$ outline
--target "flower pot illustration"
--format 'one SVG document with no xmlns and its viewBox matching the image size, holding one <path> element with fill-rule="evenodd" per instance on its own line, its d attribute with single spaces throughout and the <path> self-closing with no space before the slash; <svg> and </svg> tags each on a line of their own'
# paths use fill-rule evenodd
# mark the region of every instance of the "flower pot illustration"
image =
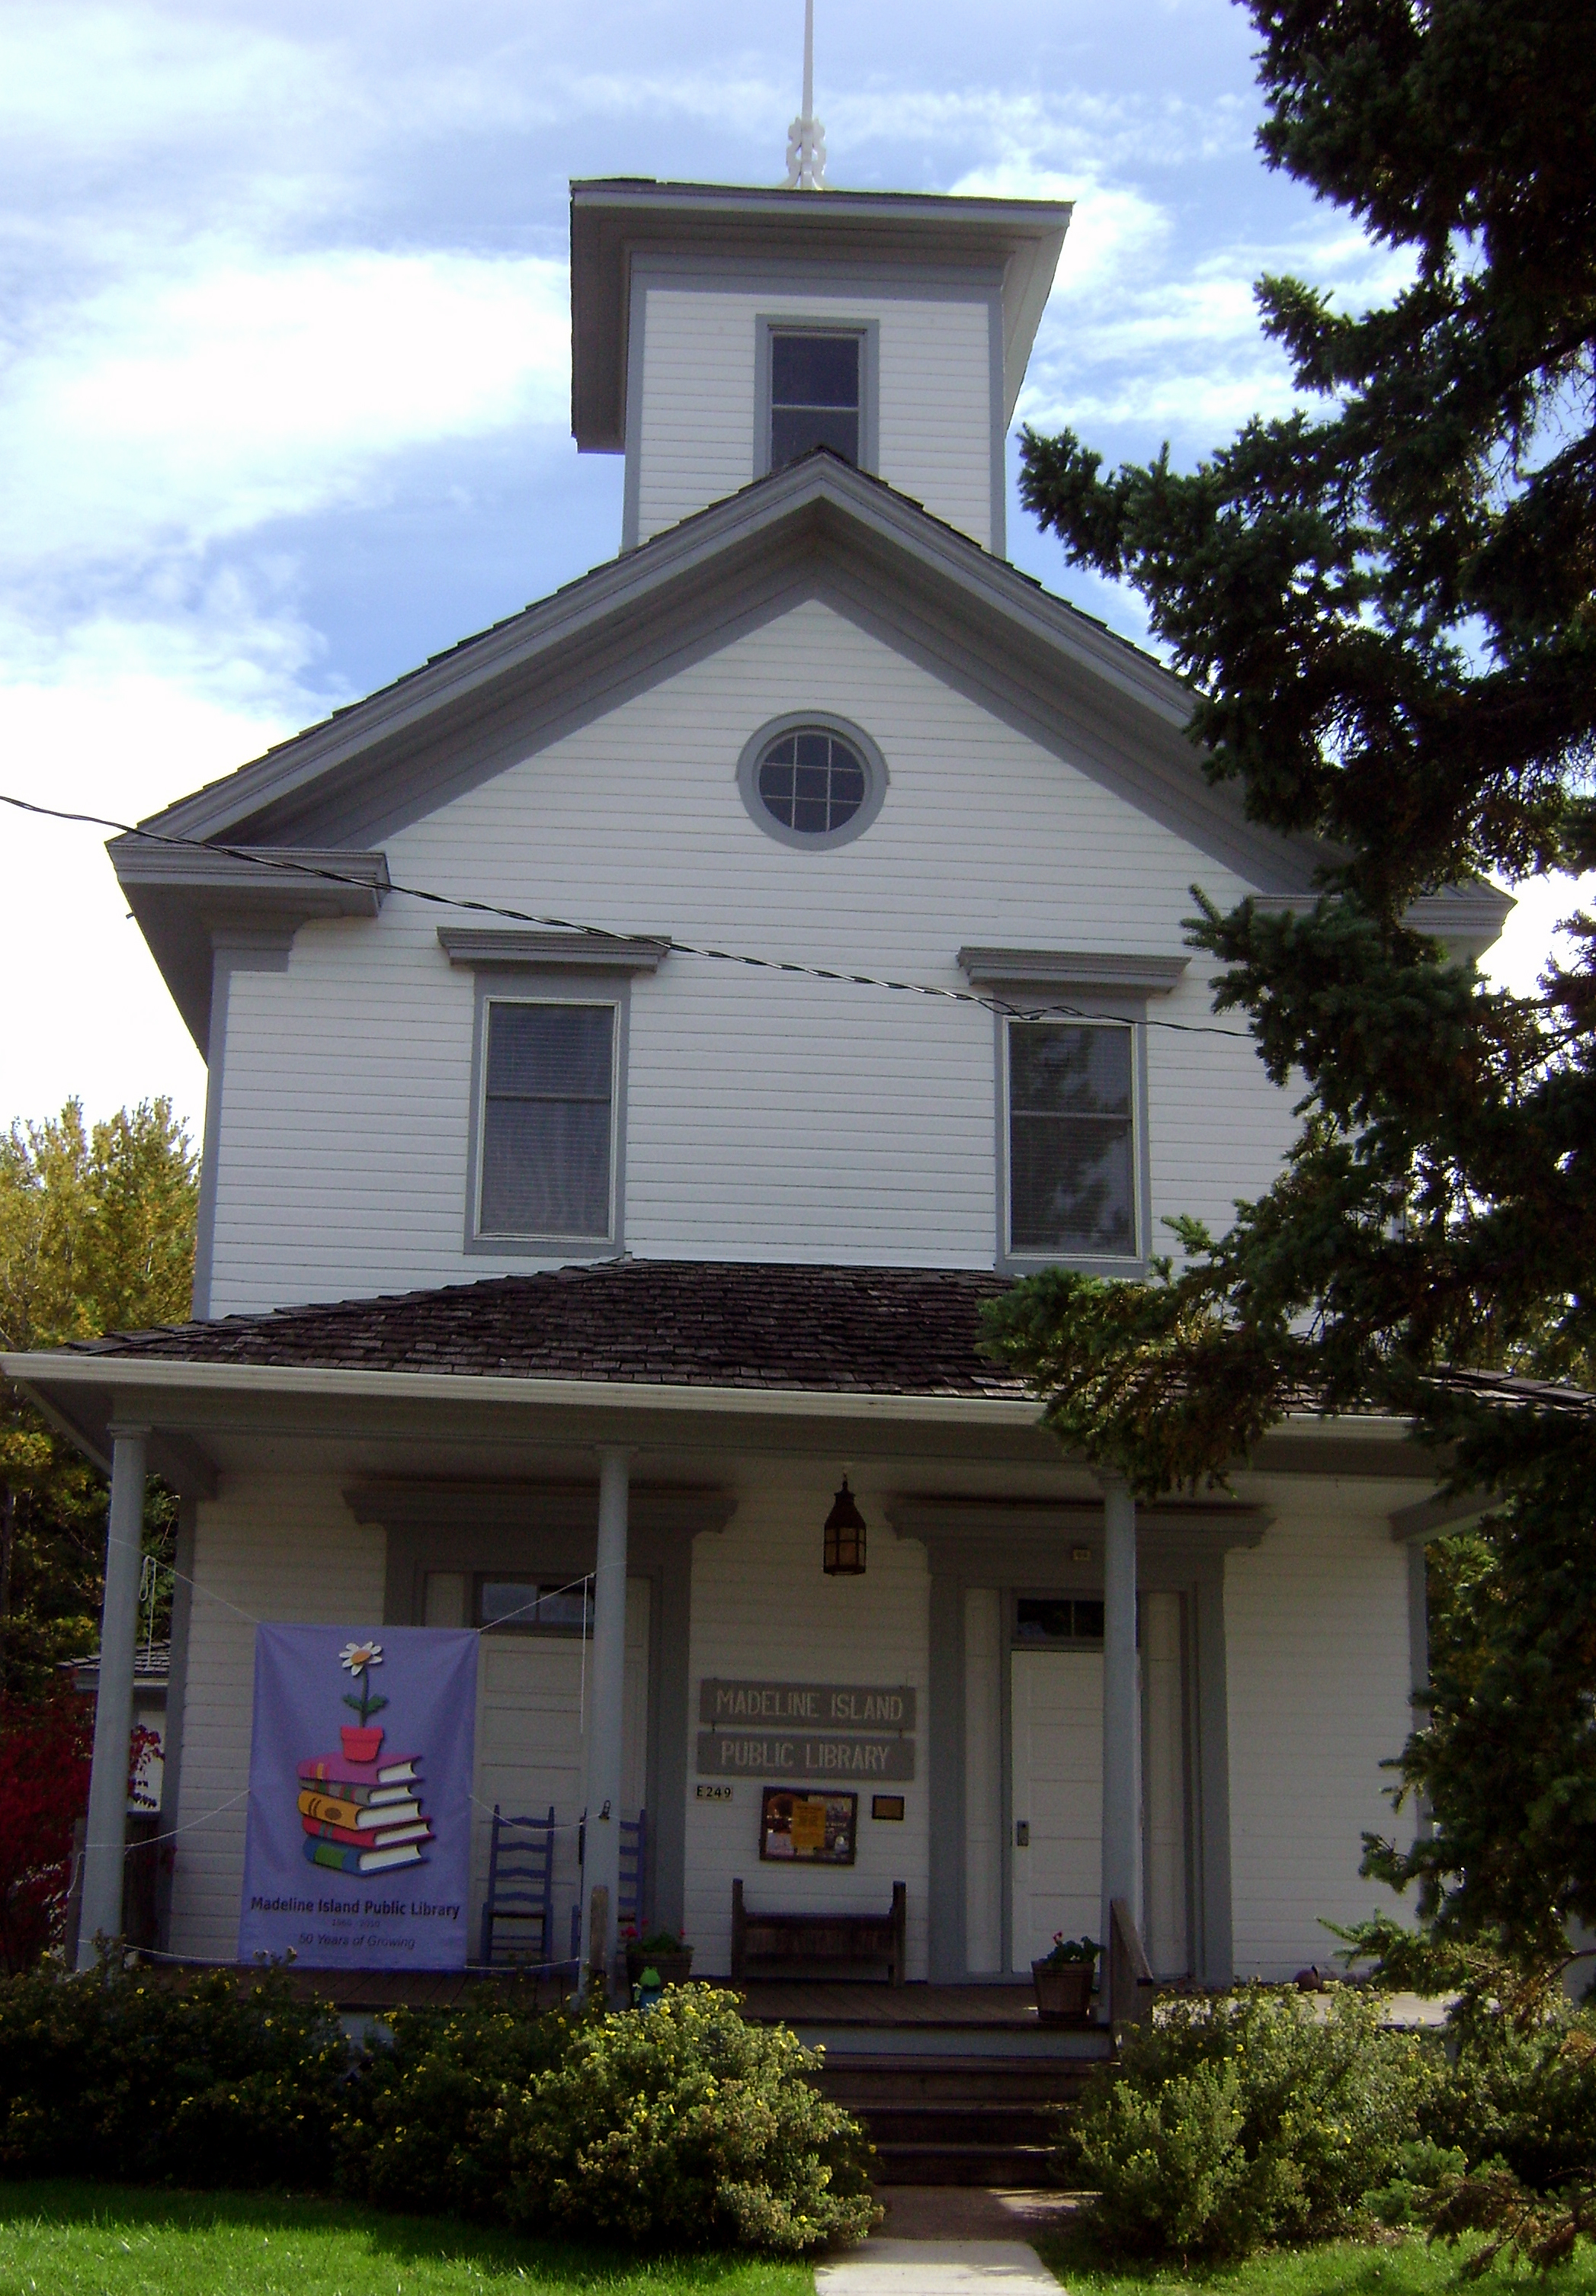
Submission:
<svg viewBox="0 0 1596 2296">
<path fill-rule="evenodd" d="M 358 1725 L 341 1726 L 340 1734 L 345 1759 L 352 1762 L 375 1761 L 384 1734 L 382 1727 L 372 1724 L 372 1717 L 389 1702 L 371 1688 L 370 1669 L 382 1662 L 382 1645 L 372 1638 L 347 1643 L 340 1655 L 340 1665 L 351 1674 L 359 1692 L 346 1694 L 343 1702 L 357 1712 Z"/>
</svg>

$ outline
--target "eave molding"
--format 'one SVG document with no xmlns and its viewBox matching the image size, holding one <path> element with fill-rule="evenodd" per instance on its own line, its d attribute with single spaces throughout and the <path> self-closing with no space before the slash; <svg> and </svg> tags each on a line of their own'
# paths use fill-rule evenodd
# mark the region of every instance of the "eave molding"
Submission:
<svg viewBox="0 0 1596 2296">
<path fill-rule="evenodd" d="M 346 1487 L 343 1499 L 357 1521 L 392 1531 L 438 1531 L 553 1536 L 577 1532 L 587 1538 L 597 1532 L 599 1483 L 593 1480 L 469 1481 L 448 1479 L 370 1479 Z M 634 1481 L 628 1493 L 628 1522 L 634 1531 L 663 1537 L 724 1530 L 737 1509 L 737 1495 L 721 1485 L 680 1486 Z"/>
<path fill-rule="evenodd" d="M 476 930 L 441 926 L 438 928 L 438 942 L 454 967 L 474 970 L 512 969 L 561 970 L 635 974 L 654 972 L 672 947 L 668 937 L 624 936 L 552 930 Z"/>
<path fill-rule="evenodd" d="M 695 1414 L 734 1419 L 803 1418 L 1040 1428 L 1044 1406 L 1029 1398 L 655 1382 L 644 1380 L 582 1380 L 325 1366 L 216 1363 L 65 1349 L 47 1354 L 0 1357 L 0 1367 L 35 1400 L 78 1389 L 140 1398 L 136 1407 L 160 1414 L 158 1398 L 183 1393 L 359 1400 L 543 1407 L 557 1406 L 584 1412 Z"/>
<path fill-rule="evenodd" d="M 927 1541 L 977 1542 L 984 1548 L 1027 1553 L 1077 1544 L 1091 1545 L 1098 1556 L 1102 1544 L 1103 1501 L 1100 1498 L 1011 1499 L 1001 1497 L 893 1494 L 885 1501 L 888 1513 L 897 1534 Z M 1209 1554 L 1257 1546 L 1274 1518 L 1272 1509 L 1256 1503 L 1139 1502 L 1136 1509 L 1138 1544 L 1198 1543 Z"/>
<path fill-rule="evenodd" d="M 959 949 L 957 962 L 972 986 L 979 988 L 1075 988 L 1142 996 L 1171 994 L 1180 986 L 1190 967 L 1190 957 L 1110 952 L 1084 952 L 1005 947 L 968 947 Z"/>
</svg>

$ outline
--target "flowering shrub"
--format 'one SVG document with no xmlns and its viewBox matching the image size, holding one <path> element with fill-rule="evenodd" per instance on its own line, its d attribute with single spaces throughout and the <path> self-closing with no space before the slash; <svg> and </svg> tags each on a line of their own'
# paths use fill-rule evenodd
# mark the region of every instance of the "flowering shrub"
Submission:
<svg viewBox="0 0 1596 2296">
<path fill-rule="evenodd" d="M 110 1970 L 77 1978 L 42 1973 L 0 1980 L 0 2172 L 15 2177 L 92 2174 L 116 2180 L 205 2185 L 317 2185 L 330 2177 L 333 2133 L 346 2105 L 350 2059 L 338 2019 L 325 2004 L 298 2002 L 282 1979 L 270 1976 L 245 1988 L 228 1972 L 216 1972 L 178 1987 Z"/>
<path fill-rule="evenodd" d="M 11 1975 L 30 1967 L 63 1933 L 70 1877 L 73 1826 L 87 1805 L 93 1723 L 92 1706 L 74 1693 L 61 1689 L 42 1702 L 29 1705 L 0 1699 L 0 1968 Z"/>
<path fill-rule="evenodd" d="M 361 2066 L 339 2135 L 340 2182 L 372 2204 L 401 2210 L 495 2218 L 512 2170 L 512 2152 L 527 2120 L 529 2084 L 558 2060 L 568 2041 L 568 2020 L 557 2013 L 525 2014 L 494 1988 L 482 1988 L 447 2013 L 397 2010 L 389 2021 L 391 2039 L 372 2045 Z"/>
<path fill-rule="evenodd" d="M 41 1972 L 0 1980 L 0 2176 L 91 2175 L 127 2182 L 328 2187 L 406 2212 L 454 2212 L 531 2229 L 574 2231 L 654 2246 L 739 2246 L 793 2253 L 866 2232 L 878 2215 L 869 2194 L 868 2146 L 855 2121 L 822 2096 L 809 2078 L 817 2062 L 789 2030 L 745 2025 L 730 1992 L 672 1988 L 654 2011 L 607 2016 L 529 2011 L 498 1988 L 481 1988 L 454 2013 L 395 2013 L 391 2039 L 353 2049 L 329 2005 L 301 2000 L 281 1972 L 246 1984 L 226 1971 L 174 1985 L 110 1965 L 90 1975 Z"/>
<path fill-rule="evenodd" d="M 1098 2190 L 1093 2221 L 1109 2248 L 1140 2254 L 1242 2256 L 1270 2242 L 1323 2239 L 1346 2228 L 1363 2211 L 1363 2196 L 1401 2177 L 1428 2101 L 1445 2076 L 1441 2054 L 1414 2038 L 1380 2030 L 1379 2004 L 1344 1988 L 1334 1995 L 1322 2021 L 1297 1994 L 1248 1988 L 1224 1999 L 1177 1999 L 1163 2004 L 1151 2028 L 1126 2036 L 1120 2065 L 1097 2076 L 1063 2140 L 1070 2173 Z"/>
<path fill-rule="evenodd" d="M 655 2009 L 574 2023 L 561 2059 L 531 2084 L 525 2119 L 511 2144 L 512 2173 L 503 2195 L 503 2212 L 512 2224 L 622 2235 L 637 2242 L 700 2245 L 715 2243 L 799 2253 L 834 2238 L 862 2238 L 880 2215 L 870 2195 L 868 2143 L 852 2118 L 823 2097 L 807 2077 L 819 2062 L 789 2030 L 745 2023 L 734 1994 L 702 1987 L 668 1988 Z"/>
</svg>

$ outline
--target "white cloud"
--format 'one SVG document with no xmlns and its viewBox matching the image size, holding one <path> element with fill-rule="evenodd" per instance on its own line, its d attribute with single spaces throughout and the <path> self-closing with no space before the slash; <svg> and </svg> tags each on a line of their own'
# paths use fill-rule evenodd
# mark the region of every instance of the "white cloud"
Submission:
<svg viewBox="0 0 1596 2296">
<path fill-rule="evenodd" d="M 42 1117 L 78 1094 L 94 1117 L 160 1090 L 169 1093 L 197 1139 L 203 1115 L 204 1066 L 127 910 L 102 845 L 107 832 L 20 817 L 8 808 L 0 818 L 0 966 L 12 988 L 7 1006 L 2 1121 L 16 1112 Z M 42 803 L 130 821 L 233 767 L 290 729 L 284 717 L 197 697 L 190 668 L 171 659 L 170 635 L 156 627 L 144 634 L 150 661 L 127 629 L 116 634 L 123 662 L 101 664 L 90 642 L 71 652 L 57 682 L 12 681 L 0 688 L 0 754 L 6 761 L 4 785 Z"/>
<path fill-rule="evenodd" d="M 85 301 L 59 329 L 16 355 L 0 390 L 12 478 L 0 512 L 0 562 L 15 568 L 201 547 L 218 537 L 361 496 L 378 480 L 386 458 L 417 443 L 477 435 L 508 426 L 563 428 L 569 372 L 566 266 L 542 258 L 340 251 L 264 262 L 233 246 L 189 249 L 181 270 L 130 275 Z"/>
</svg>

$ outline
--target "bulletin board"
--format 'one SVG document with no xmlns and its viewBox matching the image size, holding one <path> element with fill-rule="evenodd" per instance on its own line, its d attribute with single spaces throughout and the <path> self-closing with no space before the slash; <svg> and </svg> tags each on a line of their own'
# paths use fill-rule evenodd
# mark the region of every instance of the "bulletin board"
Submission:
<svg viewBox="0 0 1596 2296">
<path fill-rule="evenodd" d="M 854 1792 L 831 1792 L 767 1787 L 763 1792 L 759 1857 L 766 1862 L 850 1866 L 855 1862 L 858 1796 Z"/>
</svg>

